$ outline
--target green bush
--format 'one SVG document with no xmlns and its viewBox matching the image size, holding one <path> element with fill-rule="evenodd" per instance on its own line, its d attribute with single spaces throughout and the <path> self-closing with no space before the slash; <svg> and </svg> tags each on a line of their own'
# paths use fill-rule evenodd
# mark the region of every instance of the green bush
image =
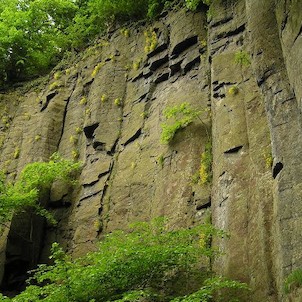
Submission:
<svg viewBox="0 0 302 302">
<path fill-rule="evenodd" d="M 167 121 L 166 123 L 162 123 L 161 126 L 162 127 L 161 140 L 162 143 L 166 144 L 172 141 L 177 131 L 186 127 L 194 121 L 202 112 L 195 109 L 191 108 L 190 103 L 185 102 L 177 106 L 171 107 L 167 107 L 163 112 L 164 115 Z"/>
<path fill-rule="evenodd" d="M 201 155 L 200 169 L 199 171 L 200 183 L 202 184 L 206 184 L 211 182 L 212 178 L 212 160 L 213 162 L 212 153 L 212 146 L 211 142 L 209 142 L 205 145 L 205 149 L 204 151 Z"/>
<path fill-rule="evenodd" d="M 30 207 L 35 209 L 36 213 L 46 217 L 52 222 L 54 221 L 51 215 L 43 208 L 38 203 L 40 192 L 46 189 L 49 189 L 54 181 L 57 180 L 71 181 L 71 173 L 79 169 L 80 164 L 65 160 L 55 153 L 51 158 L 49 162 L 37 162 L 29 164 L 22 170 L 18 179 L 14 184 L 6 183 L 4 172 L 0 176 L 0 224 L 4 224 L 10 220 L 13 214 L 19 213 Z"/>
<path fill-rule="evenodd" d="M 196 293 L 192 288 L 188 296 L 178 298 L 173 301 L 197 301 L 193 296 L 206 297 L 202 301 L 207 302 L 214 293 L 223 288 L 246 288 L 246 285 L 236 282 L 219 278 L 214 278 L 209 266 L 199 266 L 207 259 L 212 258 L 218 255 L 218 250 L 210 247 L 211 236 L 221 236 L 225 234 L 210 225 L 203 225 L 189 229 L 183 229 L 168 231 L 163 218 L 159 218 L 147 223 L 136 223 L 131 226 L 130 232 L 118 231 L 108 234 L 100 244 L 97 252 L 90 253 L 83 257 L 72 261 L 71 257 L 65 254 L 57 243 L 53 244 L 51 257 L 54 261 L 53 265 L 40 265 L 29 282 L 36 285 L 30 285 L 20 294 L 14 298 L 10 299 L 3 298 L 2 301 L 20 302 L 27 301 L 63 302 L 104 301 L 137 301 L 144 296 L 156 301 L 166 301 L 173 300 L 177 294 L 167 290 L 168 284 L 175 284 L 181 275 L 183 285 L 191 281 L 185 276 L 198 276 L 202 286 Z"/>
<path fill-rule="evenodd" d="M 250 57 L 248 53 L 246 51 L 240 50 L 242 51 L 239 51 L 235 53 L 235 57 L 234 59 L 235 63 L 240 65 L 243 66 L 249 66 L 251 63 Z"/>
</svg>

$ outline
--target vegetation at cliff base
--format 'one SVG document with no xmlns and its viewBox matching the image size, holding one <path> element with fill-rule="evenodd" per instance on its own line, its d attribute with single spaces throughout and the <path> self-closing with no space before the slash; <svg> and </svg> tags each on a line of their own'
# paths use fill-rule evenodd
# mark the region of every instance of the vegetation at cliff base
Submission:
<svg viewBox="0 0 302 302">
<path fill-rule="evenodd" d="M 55 221 L 48 211 L 45 210 L 39 203 L 40 193 L 44 190 L 49 189 L 55 180 L 72 181 L 71 174 L 80 168 L 80 164 L 67 160 L 63 159 L 56 153 L 50 158 L 49 162 L 39 162 L 31 163 L 25 166 L 16 182 L 12 183 L 6 181 L 4 173 L 1 173 L 0 178 L 0 225 L 4 225 L 12 218 L 13 214 L 17 214 L 29 208 L 34 209 L 36 213 L 46 217 L 50 222 L 54 223 Z"/>
<path fill-rule="evenodd" d="M 191 302 L 196 301 L 211 302 L 215 294 L 215 301 L 234 301 L 236 296 L 233 290 L 247 289 L 246 284 L 229 280 L 214 275 L 209 266 L 210 260 L 214 258 L 219 254 L 219 250 L 210 246 L 212 237 L 221 237 L 225 234 L 208 224 L 186 229 L 168 231 L 164 218 L 157 218 L 149 223 L 143 222 L 133 224 L 129 232 L 121 231 L 115 231 L 107 236 L 100 242 L 98 251 L 90 253 L 83 257 L 73 260 L 55 242 L 52 247 L 53 265 L 42 265 L 34 272 L 34 276 L 28 280 L 29 284 L 25 291 L 12 299 L 3 297 L 0 301 L 21 302 L 25 301 L 70 302 L 136 301 L 158 301 Z M 220 289 L 230 289 L 231 297 Z"/>
<path fill-rule="evenodd" d="M 164 7 L 180 2 L 171 0 L 51 0 L 1 0 L 0 7 L 0 84 L 23 80 L 43 74 L 56 64 L 64 55 L 68 56 L 68 51 L 80 50 L 93 41 L 96 36 L 102 34 L 114 24 L 146 18 L 152 19 L 158 15 Z M 209 0 L 181 0 L 182 4 L 195 11 L 200 3 L 209 4 Z"/>
</svg>

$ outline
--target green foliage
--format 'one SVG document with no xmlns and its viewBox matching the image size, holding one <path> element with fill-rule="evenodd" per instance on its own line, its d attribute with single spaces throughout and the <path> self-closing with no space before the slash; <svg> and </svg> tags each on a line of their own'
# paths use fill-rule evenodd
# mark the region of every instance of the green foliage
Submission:
<svg viewBox="0 0 302 302">
<path fill-rule="evenodd" d="M 205 145 L 205 150 L 201 155 L 201 160 L 199 173 L 200 177 L 200 183 L 202 184 L 206 184 L 211 182 L 212 178 L 212 160 L 213 162 L 212 155 L 212 144 L 213 143 L 209 142 Z"/>
<path fill-rule="evenodd" d="M 191 108 L 190 103 L 185 102 L 177 106 L 172 107 L 168 107 L 162 112 L 167 120 L 172 121 L 172 123 L 162 123 L 161 125 L 162 129 L 161 140 L 162 143 L 166 144 L 172 141 L 177 131 L 186 127 L 196 119 L 202 112 L 195 109 Z"/>
<path fill-rule="evenodd" d="M 285 279 L 284 286 L 284 290 L 286 294 L 290 293 L 294 288 L 300 288 L 302 285 L 302 269 L 297 269 L 293 271 L 292 272 L 292 273 L 288 275 L 289 276 Z"/>
<path fill-rule="evenodd" d="M 144 50 L 146 54 L 147 53 L 151 52 L 155 50 L 158 44 L 158 42 L 157 35 L 155 31 L 151 29 L 144 31 L 145 41 L 145 46 Z"/>
<path fill-rule="evenodd" d="M 185 0 L 186 7 L 191 10 L 194 11 L 196 11 L 199 5 L 202 3 L 208 6 L 211 4 L 212 0 Z"/>
<path fill-rule="evenodd" d="M 265 161 L 265 165 L 267 169 L 272 168 L 273 164 L 273 159 L 272 152 L 267 152 L 269 153 L 264 153 L 263 156 Z"/>
<path fill-rule="evenodd" d="M 114 100 L 114 104 L 119 107 L 122 105 L 122 101 L 121 98 L 117 98 Z"/>
<path fill-rule="evenodd" d="M 238 94 L 239 93 L 239 89 L 238 86 L 232 85 L 234 86 L 232 86 L 229 88 L 228 93 L 232 96 L 234 96 Z"/>
<path fill-rule="evenodd" d="M 247 285 L 238 281 L 230 280 L 220 277 L 215 277 L 205 280 L 203 287 L 197 291 L 191 294 L 184 297 L 174 299 L 170 302 L 212 302 L 215 297 L 215 301 L 221 301 L 225 302 L 229 301 L 232 302 L 240 300 L 234 299 L 234 296 L 229 300 L 224 292 L 220 291 L 224 289 L 229 289 L 238 291 L 238 289 L 245 290 L 249 289 Z"/>
<path fill-rule="evenodd" d="M 85 1 L 75 0 L 1 0 L 0 7 L 0 84 L 30 78 L 46 72 L 56 64 L 63 56 L 66 51 L 79 50 L 95 40 L 96 36 L 104 33 L 116 23 L 120 24 L 124 22 L 146 18 L 151 19 L 155 18 L 163 9 L 172 5 L 177 5 L 179 1 L 167 0 L 89 0 Z M 195 11 L 200 3 L 209 5 L 212 0 L 181 0 L 190 9 Z M 154 33 L 145 49 L 149 51 L 155 48 L 157 44 L 157 39 Z M 130 32 L 127 28 L 122 30 L 124 36 L 129 38 Z M 62 74 L 59 72 L 53 75 L 55 80 L 60 79 Z M 67 69 L 66 74 L 71 72 Z M 98 70 L 94 74 L 95 77 Z"/>
<path fill-rule="evenodd" d="M 246 288 L 246 285 L 232 281 L 219 278 L 213 278 L 212 273 L 206 265 L 199 267 L 208 258 L 218 256 L 218 250 L 210 247 L 209 242 L 213 236 L 224 236 L 224 233 L 209 225 L 203 225 L 189 229 L 184 229 L 168 231 L 164 218 L 159 218 L 147 223 L 136 223 L 131 226 L 130 232 L 118 231 L 108 234 L 100 244 L 98 251 L 72 261 L 70 257 L 64 253 L 57 243 L 53 243 L 52 252 L 53 265 L 40 265 L 29 282 L 37 285 L 30 285 L 19 295 L 14 298 L 1 301 L 21 302 L 26 301 L 64 302 L 103 301 L 138 301 L 142 298 L 149 298 L 153 301 L 168 301 L 176 297 L 165 288 L 172 284 L 176 284 L 180 275 L 184 278 L 182 284 L 190 283 L 189 276 L 199 277 L 202 286 L 194 295 L 202 297 L 206 291 L 210 295 L 223 288 Z M 188 297 L 195 297 L 192 292 L 189 296 L 179 297 L 173 301 L 198 301 Z"/>
<path fill-rule="evenodd" d="M 52 64 L 55 57 L 60 55 L 61 51 L 67 48 L 66 31 L 77 9 L 73 2 L 69 0 L 55 0 L 51 1 L 45 0 L 2 0 L 0 6 L 0 83 L 18 78 L 28 77 L 46 70 Z"/>
<path fill-rule="evenodd" d="M 249 66 L 251 63 L 250 57 L 248 53 L 246 51 L 240 50 L 242 51 L 239 51 L 235 53 L 235 57 L 234 59 L 235 63 L 240 65 L 243 66 Z"/>
<path fill-rule="evenodd" d="M 26 208 L 31 207 L 35 209 L 36 213 L 44 216 L 54 222 L 49 213 L 38 204 L 39 196 L 40 192 L 51 187 L 52 183 L 56 180 L 61 180 L 70 181 L 71 173 L 79 169 L 80 165 L 79 163 L 75 163 L 62 159 L 56 152 L 51 158 L 49 162 L 39 162 L 28 164 L 22 171 L 17 181 L 13 184 L 10 183 L 6 184 L 5 178 L 3 173 L 0 175 L 0 224 L 4 224 L 11 219 L 12 215 L 24 211 Z"/>
</svg>

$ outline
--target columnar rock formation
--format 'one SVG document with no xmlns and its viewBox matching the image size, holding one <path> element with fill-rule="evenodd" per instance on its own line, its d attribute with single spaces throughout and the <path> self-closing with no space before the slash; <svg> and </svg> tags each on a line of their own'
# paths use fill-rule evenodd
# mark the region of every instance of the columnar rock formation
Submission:
<svg viewBox="0 0 302 302">
<path fill-rule="evenodd" d="M 294 269 L 302 266 L 301 209 L 300 195 L 302 183 L 300 155 L 302 151 L 301 123 L 302 77 L 302 1 L 271 0 L 221 1 L 216 0 L 207 15 L 206 11 L 194 13 L 182 9 L 163 13 L 159 20 L 151 24 L 141 23 L 113 31 L 84 52 L 72 58 L 73 64 L 62 62 L 51 75 L 39 83 L 29 85 L 1 94 L 1 167 L 13 181 L 26 163 L 48 159 L 51 154 L 57 151 L 64 157 L 83 161 L 83 169 L 75 188 L 66 188 L 57 182 L 42 200 L 54 213 L 58 221 L 57 227 L 47 226 L 42 220 L 28 213 L 14 217 L 9 229 L 5 228 L 1 241 L 2 273 L 5 266 L 4 282 L 8 287 L 15 282 L 16 268 L 24 267 L 24 271 L 37 263 L 47 259 L 51 242 L 58 241 L 75 257 L 95 249 L 97 241 L 106 233 L 118 228 L 126 228 L 128 223 L 164 215 L 169 218 L 171 228 L 201 223 L 211 211 L 213 224 L 230 232 L 230 238 L 218 242 L 225 254 L 214 263 L 214 269 L 223 274 L 250 284 L 252 289 L 246 301 L 286 301 L 282 288 L 284 278 Z M 188 102 L 192 107 L 203 111 L 200 118 L 177 133 L 171 144 L 161 144 L 160 139 L 164 108 Z M 210 139 L 213 147 L 213 179 L 211 184 L 197 185 L 192 178 L 199 171 L 201 154 Z"/>
</svg>

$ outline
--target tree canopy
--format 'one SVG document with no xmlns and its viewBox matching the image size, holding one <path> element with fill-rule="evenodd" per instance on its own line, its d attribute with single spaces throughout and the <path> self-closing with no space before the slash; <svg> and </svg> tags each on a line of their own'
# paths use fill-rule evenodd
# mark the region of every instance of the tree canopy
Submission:
<svg viewBox="0 0 302 302">
<path fill-rule="evenodd" d="M 121 22 L 146 18 L 155 18 L 165 5 L 170 5 L 174 0 L 51 0 L 1 0 L 0 7 L 0 84 L 28 79 L 44 73 L 56 64 L 66 50 L 83 47 L 97 35 L 103 33 L 108 25 L 117 21 Z M 208 4 L 210 0 L 181 0 L 190 9 L 195 10 L 200 3 Z"/>
</svg>

